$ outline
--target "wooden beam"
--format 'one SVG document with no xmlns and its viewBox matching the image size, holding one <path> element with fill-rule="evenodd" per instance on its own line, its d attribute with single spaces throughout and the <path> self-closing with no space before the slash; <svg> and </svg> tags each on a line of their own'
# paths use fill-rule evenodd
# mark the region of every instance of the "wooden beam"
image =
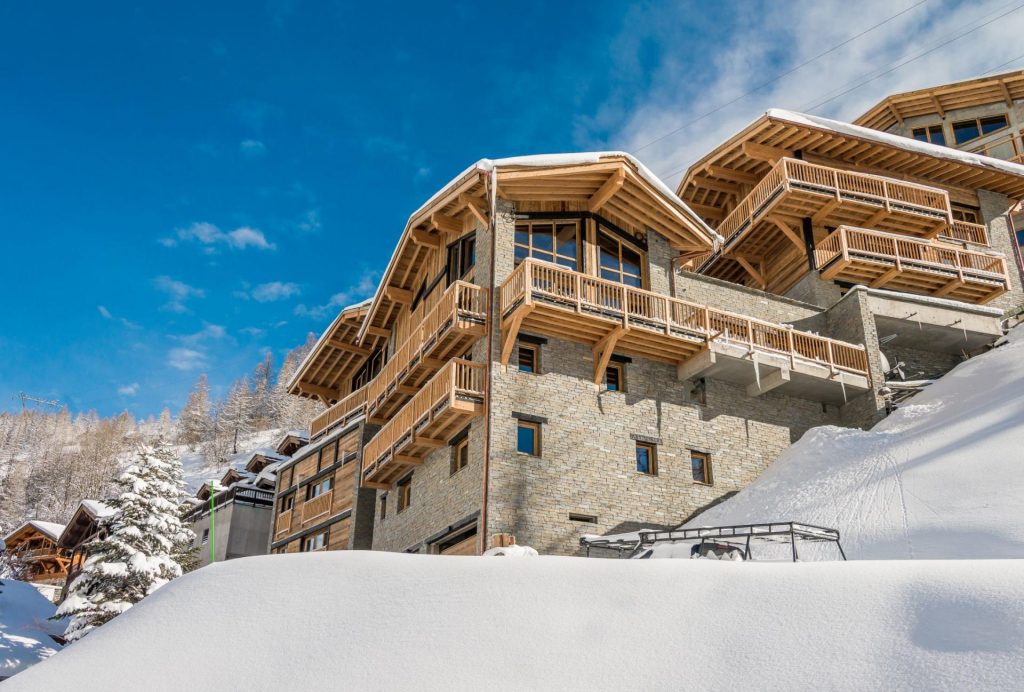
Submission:
<svg viewBox="0 0 1024 692">
<path fill-rule="evenodd" d="M 677 369 L 677 373 L 678 379 L 683 380 L 694 379 L 716 364 L 717 358 L 714 352 L 709 348 L 705 348 L 695 354 L 689 359 L 678 364 Z"/>
<path fill-rule="evenodd" d="M 367 356 L 371 353 L 370 349 L 345 342 L 335 338 L 331 338 L 327 340 L 326 344 L 336 349 L 357 354 L 360 355 Z"/>
<path fill-rule="evenodd" d="M 720 220 L 724 218 L 725 214 L 724 210 L 711 206 L 693 202 L 685 202 L 689 208 L 699 215 L 713 219 Z"/>
<path fill-rule="evenodd" d="M 392 456 L 392 461 L 397 464 L 407 466 L 420 465 L 423 460 L 419 458 L 410 455 L 396 454 Z"/>
<path fill-rule="evenodd" d="M 382 490 L 388 490 L 392 488 L 392 484 L 376 482 L 367 481 L 363 480 L 365 481 L 361 481 L 361 487 Z"/>
<path fill-rule="evenodd" d="M 367 326 L 366 333 L 373 336 L 387 338 L 390 336 L 390 330 L 378 327 L 372 326 Z"/>
<path fill-rule="evenodd" d="M 440 448 L 445 446 L 448 444 L 445 440 L 425 437 L 416 435 L 414 437 L 414 443 L 417 444 L 433 448 Z"/>
<path fill-rule="evenodd" d="M 704 168 L 706 174 L 716 178 L 725 178 L 753 185 L 759 182 L 760 178 L 754 174 L 725 167 L 719 166 L 709 165 Z"/>
<path fill-rule="evenodd" d="M 712 180 L 698 175 L 694 180 L 696 185 L 712 190 L 739 197 L 739 187 L 735 184 Z"/>
<path fill-rule="evenodd" d="M 799 234 L 794 230 L 784 221 L 776 215 L 769 215 L 768 219 L 798 248 L 802 251 L 804 250 L 805 246 L 803 241 Z"/>
<path fill-rule="evenodd" d="M 441 237 L 423 230 L 417 229 L 413 229 L 411 232 L 411 238 L 414 243 L 421 246 L 437 249 L 441 247 L 442 243 Z"/>
<path fill-rule="evenodd" d="M 812 216 L 812 224 L 816 225 L 820 225 L 823 219 L 825 218 L 843 202 L 839 199 L 833 198 Z"/>
<path fill-rule="evenodd" d="M 732 256 L 763 289 L 766 287 L 766 282 L 762 274 L 754 268 L 751 262 L 745 257 L 739 254 L 733 254 Z"/>
<path fill-rule="evenodd" d="M 384 288 L 385 295 L 393 302 L 405 305 L 411 304 L 412 300 L 412 293 L 410 290 L 388 285 Z"/>
<path fill-rule="evenodd" d="M 945 118 L 945 110 L 942 105 L 937 94 L 931 92 L 930 96 L 933 103 L 940 117 Z"/>
<path fill-rule="evenodd" d="M 483 201 L 466 193 L 461 193 L 458 198 L 459 205 L 464 205 L 483 227 L 487 229 L 488 225 L 486 208 Z"/>
<path fill-rule="evenodd" d="M 594 381 L 595 385 L 599 385 L 613 353 L 616 344 L 627 331 L 625 327 L 621 326 L 617 326 L 607 334 L 593 347 L 592 352 L 594 360 Z"/>
<path fill-rule="evenodd" d="M 502 365 L 507 365 L 517 337 L 523 321 L 528 314 L 533 311 L 534 305 L 530 304 L 521 307 L 510 317 L 507 325 L 504 330 L 500 361 Z"/>
<path fill-rule="evenodd" d="M 462 232 L 462 225 L 460 221 L 453 217 L 439 213 L 432 213 L 429 218 L 428 224 L 432 227 L 446 232 L 458 234 Z"/>
<path fill-rule="evenodd" d="M 789 157 L 793 157 L 794 153 L 792 150 L 768 146 L 751 142 L 742 142 L 742 148 L 743 154 L 750 158 L 774 164 L 781 158 Z"/>
<path fill-rule="evenodd" d="M 611 199 L 622 187 L 625 180 L 625 169 L 620 167 L 614 172 L 609 177 L 605 182 L 590 198 L 588 204 L 588 210 L 593 213 L 599 211 L 603 205 Z"/>
<path fill-rule="evenodd" d="M 934 297 L 940 298 L 965 285 L 965 282 L 959 279 L 959 277 L 953 279 L 935 293 Z"/>
<path fill-rule="evenodd" d="M 340 391 L 300 381 L 297 384 L 298 390 L 335 402 L 341 399 L 341 395 Z"/>
<path fill-rule="evenodd" d="M 1007 87 L 1004 81 L 1000 80 L 999 84 L 1003 93 L 1007 107 L 1012 107 L 1013 103 L 1013 100 Z"/>
<path fill-rule="evenodd" d="M 780 386 L 790 381 L 791 377 L 789 368 L 782 368 L 759 378 L 760 382 L 755 381 L 746 388 L 747 397 L 756 397 Z"/>
<path fill-rule="evenodd" d="M 894 266 L 870 283 L 869 288 L 879 288 L 883 287 L 894 278 L 902 271 L 901 267 Z"/>
</svg>

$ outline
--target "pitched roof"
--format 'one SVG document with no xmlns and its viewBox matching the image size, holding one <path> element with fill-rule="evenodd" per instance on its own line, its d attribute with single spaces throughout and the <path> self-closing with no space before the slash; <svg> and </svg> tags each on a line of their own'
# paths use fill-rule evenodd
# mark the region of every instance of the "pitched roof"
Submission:
<svg viewBox="0 0 1024 692">
<path fill-rule="evenodd" d="M 28 520 L 12 531 L 5 536 L 5 541 L 26 528 L 31 527 L 55 541 L 58 540 L 66 525 L 56 523 L 37 520 L 32 520 Z"/>
</svg>

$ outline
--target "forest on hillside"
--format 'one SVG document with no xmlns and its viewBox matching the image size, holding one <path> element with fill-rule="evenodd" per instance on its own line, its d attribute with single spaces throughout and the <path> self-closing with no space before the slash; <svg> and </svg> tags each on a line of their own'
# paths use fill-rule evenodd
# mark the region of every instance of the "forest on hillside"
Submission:
<svg viewBox="0 0 1024 692">
<path fill-rule="evenodd" d="M 24 408 L 20 412 L 0 412 L 0 535 L 5 534 L 29 518 L 65 523 L 83 498 L 108 498 L 114 491 L 116 479 L 131 462 L 141 445 L 174 445 L 179 454 L 198 453 L 208 467 L 227 460 L 238 448 L 239 440 L 254 432 L 273 429 L 303 429 L 322 407 L 320 403 L 287 395 L 287 383 L 316 340 L 311 333 L 304 344 L 288 353 L 277 370 L 269 352 L 251 373 L 236 379 L 221 398 L 211 394 L 206 373 L 197 377 L 183 409 L 175 416 L 166 407 L 160 416 L 138 420 L 127 412 L 103 418 L 94 411 L 73 413 L 65 408 L 58 411 Z"/>
</svg>

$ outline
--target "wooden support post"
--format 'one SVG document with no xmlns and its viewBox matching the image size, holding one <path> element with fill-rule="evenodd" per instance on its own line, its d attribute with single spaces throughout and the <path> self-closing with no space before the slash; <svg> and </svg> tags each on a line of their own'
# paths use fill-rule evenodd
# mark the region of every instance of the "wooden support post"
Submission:
<svg viewBox="0 0 1024 692">
<path fill-rule="evenodd" d="M 592 352 L 594 363 L 594 381 L 595 385 L 599 385 L 603 377 L 615 347 L 620 338 L 626 333 L 626 328 L 623 326 L 615 328 L 604 337 L 593 347 Z"/>
</svg>

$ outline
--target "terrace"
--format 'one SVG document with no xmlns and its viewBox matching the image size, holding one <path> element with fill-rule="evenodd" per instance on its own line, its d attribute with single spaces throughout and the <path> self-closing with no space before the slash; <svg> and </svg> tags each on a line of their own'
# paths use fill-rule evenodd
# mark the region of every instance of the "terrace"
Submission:
<svg viewBox="0 0 1024 692">
<path fill-rule="evenodd" d="M 871 288 L 883 288 L 983 304 L 1008 291 L 1008 278 L 1005 260 L 1002 256 L 941 245 L 890 233 L 842 226 L 817 245 L 815 252 L 822 279 L 867 285 Z"/>
<path fill-rule="evenodd" d="M 575 272 L 552 264 L 528 259 L 512 272 L 501 288 L 502 333 L 502 363 L 507 363 L 520 329 L 580 341 L 593 347 L 595 384 L 600 382 L 613 351 L 677 365 L 681 380 L 707 375 L 746 386 L 748 395 L 757 396 L 773 389 L 815 400 L 839 403 L 871 386 L 865 348 L 839 341 Z"/>
</svg>

